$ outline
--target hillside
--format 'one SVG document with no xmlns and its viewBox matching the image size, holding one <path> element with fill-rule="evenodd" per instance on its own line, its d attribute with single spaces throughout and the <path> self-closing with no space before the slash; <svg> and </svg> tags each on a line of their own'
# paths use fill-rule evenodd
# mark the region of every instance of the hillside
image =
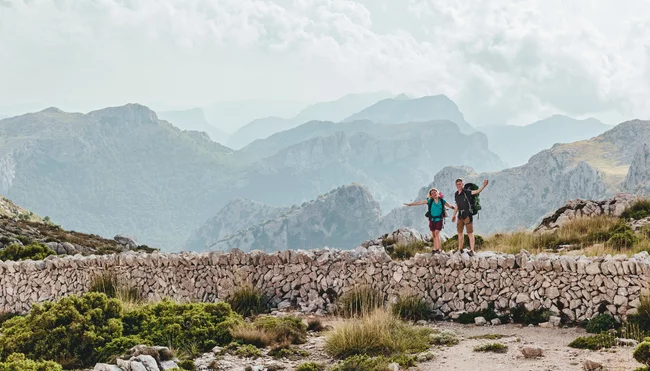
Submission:
<svg viewBox="0 0 650 371">
<path fill-rule="evenodd" d="M 533 156 L 526 165 L 491 173 L 476 174 L 470 167 L 448 167 L 436 174 L 433 183 L 421 189 L 416 198 L 421 200 L 429 187 L 435 185 L 450 197 L 454 191 L 454 180 L 459 177 L 471 182 L 479 183 L 485 178 L 490 179 L 490 185 L 481 196 L 482 211 L 476 229 L 481 233 L 486 233 L 534 227 L 545 214 L 563 205 L 567 200 L 578 198 L 600 199 L 616 193 L 624 187 L 623 182 L 637 149 L 650 139 L 650 121 L 635 120 L 622 123 L 593 139 L 566 144 L 558 144 Z M 390 212 L 383 220 L 384 230 L 393 230 L 397 226 L 413 227 L 421 231 L 426 229 L 424 217 L 418 208 L 400 208 Z M 448 233 L 454 234 L 453 227 Z M 626 187 L 633 187 L 629 182 Z M 637 176 L 638 181 L 644 178 Z"/>
<path fill-rule="evenodd" d="M 53 108 L 0 121 L 0 193 L 41 215 L 49 215 L 67 228 L 109 236 L 120 234 L 132 235 L 151 245 L 165 247 L 179 246 L 186 238 L 185 230 L 192 229 L 212 215 L 203 206 L 218 197 L 219 187 L 228 178 L 229 171 L 224 164 L 231 153 L 229 149 L 211 141 L 206 135 L 196 132 L 183 132 L 164 121 L 159 120 L 154 112 L 143 106 L 132 104 L 121 107 L 109 108 L 84 114 L 63 112 Z"/>
<path fill-rule="evenodd" d="M 385 99 L 359 112 L 348 117 L 343 121 L 348 122 L 362 120 L 368 120 L 376 123 L 387 124 L 400 124 L 412 122 L 425 122 L 437 120 L 448 120 L 457 124 L 461 132 L 467 134 L 471 134 L 475 131 L 465 120 L 457 105 L 445 95 L 437 95 L 411 99 L 404 99 L 403 97 L 390 99 Z"/>
<path fill-rule="evenodd" d="M 190 130 L 199 131 L 207 133 L 211 140 L 218 143 L 226 143 L 228 138 L 228 134 L 209 123 L 205 117 L 203 110 L 198 108 L 179 111 L 165 111 L 157 113 L 159 119 L 167 121 L 176 127 L 182 130 Z"/>
<path fill-rule="evenodd" d="M 380 92 L 376 93 L 356 94 L 348 94 L 334 101 L 322 102 L 316 103 L 307 107 L 291 118 L 273 117 L 267 117 L 255 119 L 235 132 L 228 141 L 228 145 L 233 148 L 239 149 L 258 139 L 266 138 L 273 134 L 284 131 L 313 120 L 330 121 L 340 121 L 349 116 L 373 104 L 382 99 L 387 98 L 391 94 Z"/>
<path fill-rule="evenodd" d="M 370 193 L 365 187 L 355 184 L 341 187 L 334 190 L 298 207 L 293 208 L 276 217 L 226 237 L 207 247 L 211 250 L 226 251 L 237 248 L 243 251 L 260 250 L 268 252 L 292 249 L 307 249 L 320 248 L 326 246 L 334 248 L 351 248 L 375 235 L 378 231 L 370 231 L 369 227 L 375 226 L 381 215 L 381 211 L 378 203 L 374 201 Z"/>
<path fill-rule="evenodd" d="M 194 231 L 185 244 L 183 250 L 194 251 L 202 251 L 213 244 L 229 235 L 251 227 L 267 220 L 275 219 L 282 214 L 290 210 L 290 208 L 276 207 L 246 199 L 234 199 L 224 206 L 216 215 L 205 222 L 201 227 Z"/>
<path fill-rule="evenodd" d="M 481 127 L 480 131 L 487 135 L 490 149 L 498 155 L 510 167 L 524 165 L 533 155 L 558 143 L 569 143 L 592 138 L 612 128 L 593 118 L 579 120 L 560 115 L 555 115 L 525 126 L 516 126 L 510 125 Z"/>
<path fill-rule="evenodd" d="M 262 117 L 292 117 L 307 106 L 305 102 L 274 100 L 252 99 L 251 100 L 218 102 L 202 107 L 206 118 L 210 124 L 227 133 L 233 133 L 252 121 Z"/>
<path fill-rule="evenodd" d="M 438 121 L 397 125 L 373 125 L 366 122 L 355 123 L 352 130 L 334 131 L 341 124 L 326 124 L 321 136 L 299 142 L 253 164 L 241 182 L 246 182 L 244 193 L 254 195 L 258 201 L 278 205 L 285 205 L 308 200 L 314 195 L 327 192 L 338 185 L 356 182 L 366 185 L 383 208 L 390 209 L 400 204 L 411 194 L 414 184 L 428 183 L 437 171 L 449 164 L 463 164 L 489 171 L 499 169 L 503 166 L 498 157 L 488 150 L 485 135 L 481 133 L 466 135 L 461 133 L 454 123 Z M 284 142 L 281 135 L 277 143 L 291 143 L 290 139 Z M 270 144 L 270 152 L 277 148 Z M 335 132 L 325 137 L 328 130 Z"/>
<path fill-rule="evenodd" d="M 1 195 L 0 196 L 0 217 L 5 217 L 11 219 L 17 219 L 26 221 L 41 222 L 42 218 L 36 214 L 32 212 L 15 205 L 12 201 Z"/>
</svg>

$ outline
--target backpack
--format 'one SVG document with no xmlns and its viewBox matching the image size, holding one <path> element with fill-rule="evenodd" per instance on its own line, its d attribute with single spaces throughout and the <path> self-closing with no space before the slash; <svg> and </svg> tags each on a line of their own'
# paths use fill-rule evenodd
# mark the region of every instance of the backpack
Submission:
<svg viewBox="0 0 650 371">
<path fill-rule="evenodd" d="M 468 200 L 469 202 L 468 201 L 470 208 L 470 213 L 473 215 L 477 215 L 481 208 L 479 195 L 478 194 L 476 195 L 471 195 Z M 464 190 L 468 190 L 472 191 L 480 189 L 479 188 L 476 184 L 472 183 L 466 183 L 464 187 Z"/>
<path fill-rule="evenodd" d="M 434 199 L 427 198 L 427 212 L 425 213 L 425 217 L 430 220 L 431 220 L 433 216 L 431 215 L 430 211 L 433 200 Z M 443 202 L 442 209 L 442 213 L 440 216 L 443 221 L 447 216 L 447 211 L 445 207 L 446 201 L 442 198 L 440 196 L 440 202 Z"/>
</svg>

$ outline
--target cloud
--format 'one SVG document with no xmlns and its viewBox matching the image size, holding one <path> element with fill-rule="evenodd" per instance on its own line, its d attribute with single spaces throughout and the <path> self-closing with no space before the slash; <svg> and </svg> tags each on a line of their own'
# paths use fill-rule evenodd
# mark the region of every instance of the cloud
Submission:
<svg viewBox="0 0 650 371">
<path fill-rule="evenodd" d="M 349 92 L 387 90 L 417 95 L 445 93 L 458 102 L 471 124 L 526 123 L 557 112 L 578 116 L 601 115 L 614 118 L 649 117 L 647 98 L 650 94 L 650 21 L 645 0 L 628 0 L 624 5 L 604 0 L 581 3 L 556 0 L 537 1 L 409 0 L 153 0 L 2 0 L 5 6 L 0 8 L 0 51 L 0 80 L 9 82 L 0 89 L 0 101 L 12 103 L 86 98 L 98 105 L 129 101 L 165 101 L 184 104 L 203 104 L 216 100 L 252 98 L 331 99 Z"/>
</svg>

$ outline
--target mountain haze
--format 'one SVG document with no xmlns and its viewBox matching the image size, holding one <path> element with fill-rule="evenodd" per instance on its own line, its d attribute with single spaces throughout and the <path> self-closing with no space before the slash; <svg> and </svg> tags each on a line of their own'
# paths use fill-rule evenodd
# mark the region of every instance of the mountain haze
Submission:
<svg viewBox="0 0 650 371">
<path fill-rule="evenodd" d="M 157 114 L 160 119 L 167 121 L 178 128 L 184 130 L 188 130 L 201 131 L 207 133 L 210 138 L 215 142 L 224 144 L 229 136 L 224 132 L 211 124 L 206 119 L 203 110 L 199 108 L 197 108 L 179 111 L 168 111 L 158 112 Z"/>
<path fill-rule="evenodd" d="M 276 100 L 250 99 L 252 100 L 218 102 L 202 107 L 208 122 L 214 126 L 227 133 L 233 133 L 245 125 L 258 118 L 274 116 L 281 117 L 293 117 L 308 104 L 303 102 Z"/>
</svg>

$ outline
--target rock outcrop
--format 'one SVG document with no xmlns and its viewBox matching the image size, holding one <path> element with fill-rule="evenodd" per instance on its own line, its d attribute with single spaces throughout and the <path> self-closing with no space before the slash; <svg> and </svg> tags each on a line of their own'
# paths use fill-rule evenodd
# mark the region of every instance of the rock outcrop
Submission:
<svg viewBox="0 0 650 371">
<path fill-rule="evenodd" d="M 569 201 L 557 210 L 546 215 L 535 231 L 548 231 L 556 229 L 566 222 L 577 218 L 586 217 L 611 216 L 616 217 L 620 217 L 625 210 L 637 199 L 634 195 L 626 193 L 620 193 L 609 199 L 598 201 L 578 199 Z"/>
<path fill-rule="evenodd" d="M 647 143 L 643 143 L 643 145 L 639 146 L 633 158 L 628 172 L 623 185 L 623 189 L 636 194 L 646 195 L 650 194 L 650 149 Z"/>
<path fill-rule="evenodd" d="M 259 250 L 270 252 L 274 251 L 292 249 L 307 249 L 320 248 L 326 246 L 340 248 L 351 248 L 360 242 L 378 233 L 374 230 L 382 213 L 379 206 L 364 186 L 354 184 L 337 188 L 329 193 L 318 197 L 317 199 L 286 211 L 282 215 L 223 238 L 208 248 L 212 250 L 228 251 L 236 247 L 244 251 Z"/>
</svg>

